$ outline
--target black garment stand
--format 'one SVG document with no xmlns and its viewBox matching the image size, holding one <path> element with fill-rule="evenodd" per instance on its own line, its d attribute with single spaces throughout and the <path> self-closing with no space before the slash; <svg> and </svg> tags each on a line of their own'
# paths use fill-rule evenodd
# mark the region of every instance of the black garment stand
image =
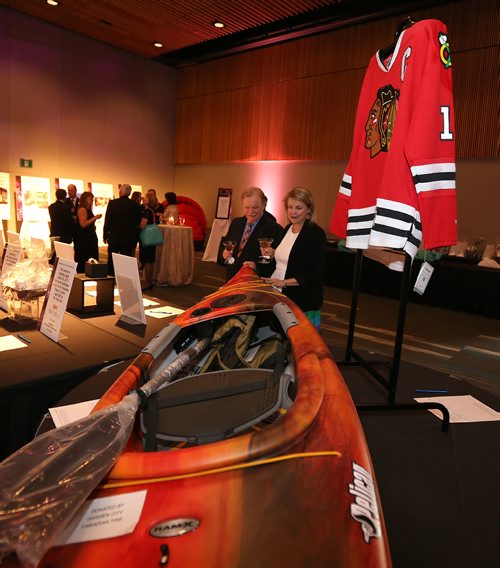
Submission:
<svg viewBox="0 0 500 568">
<path fill-rule="evenodd" d="M 410 289 L 411 269 L 411 258 L 406 252 L 400 290 L 398 319 L 392 361 L 367 361 L 353 348 L 355 331 L 359 289 L 361 280 L 363 254 L 361 249 L 357 249 L 356 253 L 352 293 L 349 328 L 345 355 L 345 359 L 336 363 L 340 366 L 361 366 L 374 378 L 388 390 L 388 403 L 384 405 L 357 405 L 356 407 L 359 411 L 372 410 L 418 410 L 437 409 L 441 411 L 443 416 L 442 429 L 443 433 L 449 430 L 449 411 L 444 405 L 435 402 L 407 404 L 395 404 L 397 386 L 403 342 L 407 303 Z M 376 366 L 383 367 L 388 371 L 388 378 L 375 369 Z"/>
</svg>

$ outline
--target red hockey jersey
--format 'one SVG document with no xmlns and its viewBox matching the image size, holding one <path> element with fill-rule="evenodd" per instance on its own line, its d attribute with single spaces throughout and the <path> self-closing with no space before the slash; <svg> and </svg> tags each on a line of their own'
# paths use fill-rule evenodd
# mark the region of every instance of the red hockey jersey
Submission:
<svg viewBox="0 0 500 568">
<path fill-rule="evenodd" d="M 330 226 L 331 232 L 346 239 L 347 248 L 366 249 L 373 246 L 403 250 L 414 257 L 422 240 L 426 249 L 456 244 L 455 140 L 452 86 L 451 58 L 446 26 L 438 20 L 424 20 L 403 31 L 389 60 L 382 61 L 380 50 L 372 57 L 364 79 L 356 116 L 353 149 L 338 194 Z"/>
</svg>

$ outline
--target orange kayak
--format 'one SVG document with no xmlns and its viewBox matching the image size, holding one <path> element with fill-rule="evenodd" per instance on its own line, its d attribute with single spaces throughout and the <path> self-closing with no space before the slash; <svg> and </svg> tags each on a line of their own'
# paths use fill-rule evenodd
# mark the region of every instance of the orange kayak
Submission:
<svg viewBox="0 0 500 568">
<path fill-rule="evenodd" d="M 127 535 L 50 548 L 40 565 L 48 567 L 80 567 L 114 565 L 131 568 L 162 565 L 174 568 L 255 568 L 320 566 L 371 567 L 391 567 L 387 537 L 372 464 L 363 431 L 346 385 L 324 341 L 301 311 L 287 298 L 262 281 L 249 268 L 244 268 L 226 285 L 179 316 L 157 335 L 103 396 L 96 409 L 120 402 L 131 390 L 139 387 L 146 376 L 161 373 L 184 347 L 208 335 L 211 344 L 182 376 L 176 377 L 160 392 L 152 428 L 146 410 L 138 416 L 129 442 L 104 481 L 92 495 L 92 499 L 144 491 L 146 496 L 135 530 Z M 243 356 L 239 340 L 219 330 L 229 321 L 249 321 L 254 324 Z M 281 361 L 265 368 L 253 363 L 262 345 L 269 345 L 271 338 L 278 353 L 285 353 Z M 225 368 L 224 356 L 239 363 L 233 368 Z M 148 435 L 154 447 L 145 448 Z"/>
</svg>

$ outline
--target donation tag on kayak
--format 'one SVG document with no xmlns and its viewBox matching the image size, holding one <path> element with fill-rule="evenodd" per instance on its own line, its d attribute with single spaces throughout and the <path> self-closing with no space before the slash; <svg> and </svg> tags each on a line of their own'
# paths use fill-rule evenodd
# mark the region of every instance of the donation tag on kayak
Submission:
<svg viewBox="0 0 500 568">
<path fill-rule="evenodd" d="M 133 532 L 140 518 L 144 504 L 147 491 L 141 491 L 90 500 L 85 502 L 61 535 L 56 544 L 61 545 L 99 540 L 121 536 Z"/>
</svg>

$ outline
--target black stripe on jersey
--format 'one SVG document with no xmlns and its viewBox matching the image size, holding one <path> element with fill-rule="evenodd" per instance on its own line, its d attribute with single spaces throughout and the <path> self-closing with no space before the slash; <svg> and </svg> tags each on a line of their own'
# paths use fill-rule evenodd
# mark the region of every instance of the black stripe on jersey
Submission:
<svg viewBox="0 0 500 568">
<path fill-rule="evenodd" d="M 415 222 L 415 218 L 411 215 L 393 209 L 389 209 L 381 207 L 377 207 L 376 213 L 379 215 L 390 218 L 409 223 L 413 224 Z"/>
<path fill-rule="evenodd" d="M 353 184 L 343 180 L 340 185 L 344 188 L 350 190 L 351 190 Z"/>
<path fill-rule="evenodd" d="M 456 177 L 456 173 L 453 171 L 445 171 L 441 172 L 422 174 L 417 174 L 413 176 L 413 178 L 415 185 L 422 183 L 426 183 L 438 181 L 455 181 Z"/>
<path fill-rule="evenodd" d="M 412 244 L 418 249 L 420 245 L 421 241 L 421 239 L 417 238 L 413 233 L 409 235 L 408 241 Z"/>
<path fill-rule="evenodd" d="M 373 227 L 372 230 L 377 232 L 391 235 L 401 237 L 407 238 L 409 234 L 409 230 L 400 229 L 393 227 L 376 223 Z"/>
<path fill-rule="evenodd" d="M 348 223 L 357 223 L 361 222 L 370 221 L 374 219 L 375 215 L 375 212 L 363 215 L 349 215 L 348 218 Z"/>
<path fill-rule="evenodd" d="M 346 235 L 349 236 L 369 235 L 372 229 L 372 227 L 366 227 L 368 228 L 356 229 L 349 229 L 346 231 Z"/>
</svg>

